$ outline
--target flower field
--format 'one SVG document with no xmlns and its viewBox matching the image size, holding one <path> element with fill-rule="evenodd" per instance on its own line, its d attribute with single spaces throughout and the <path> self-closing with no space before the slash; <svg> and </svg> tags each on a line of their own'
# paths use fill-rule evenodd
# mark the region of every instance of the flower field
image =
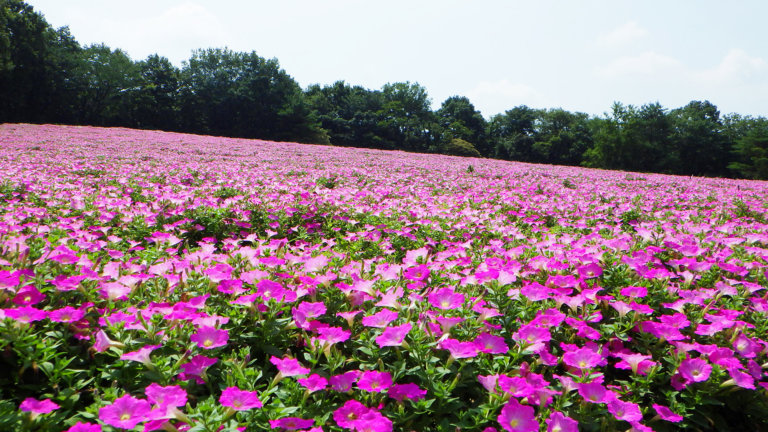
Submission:
<svg viewBox="0 0 768 432">
<path fill-rule="evenodd" d="M 103 431 L 451 431 L 768 431 L 768 183 L 616 172 L 442 156 L 220 138 L 123 129 L 5 124 L 0 131 L 0 430 L 92 432 Z"/>
</svg>

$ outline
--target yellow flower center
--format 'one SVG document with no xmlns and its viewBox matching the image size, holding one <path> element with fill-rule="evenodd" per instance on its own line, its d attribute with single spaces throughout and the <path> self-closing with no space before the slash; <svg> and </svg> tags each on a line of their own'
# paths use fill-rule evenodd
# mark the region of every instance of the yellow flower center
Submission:
<svg viewBox="0 0 768 432">
<path fill-rule="evenodd" d="M 205 347 L 209 347 L 212 346 L 213 342 L 212 340 L 208 339 L 206 339 L 203 344 Z"/>
<path fill-rule="evenodd" d="M 121 421 L 125 421 L 130 419 L 131 416 L 130 413 L 123 413 L 120 418 Z"/>
<path fill-rule="evenodd" d="M 518 419 L 512 419 L 509 423 L 512 428 L 518 427 L 519 421 Z"/>
</svg>

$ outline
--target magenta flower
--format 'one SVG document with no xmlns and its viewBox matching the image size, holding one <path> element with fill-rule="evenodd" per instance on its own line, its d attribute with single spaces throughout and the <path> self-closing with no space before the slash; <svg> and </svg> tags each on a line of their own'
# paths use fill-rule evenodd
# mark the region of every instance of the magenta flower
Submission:
<svg viewBox="0 0 768 432">
<path fill-rule="evenodd" d="M 191 358 L 189 362 L 181 365 L 180 367 L 182 371 L 179 375 L 180 379 L 184 380 L 189 379 L 193 379 L 200 384 L 204 383 L 203 377 L 204 378 L 206 369 L 217 362 L 219 359 L 206 357 L 207 356 L 198 355 Z"/>
<path fill-rule="evenodd" d="M 392 398 L 398 401 L 402 401 L 404 399 L 416 400 L 423 399 L 428 391 L 421 389 L 418 385 L 411 383 L 407 383 L 405 384 L 396 384 L 391 387 L 388 392 L 388 395 Z"/>
<path fill-rule="evenodd" d="M 119 358 L 122 360 L 128 360 L 140 362 L 146 365 L 151 365 L 152 363 L 150 357 L 151 352 L 156 349 L 162 347 L 159 345 L 149 345 L 143 347 L 136 351 L 132 352 L 125 353 Z"/>
<path fill-rule="evenodd" d="M 685 380 L 689 382 L 701 382 L 705 381 L 709 378 L 712 368 L 706 361 L 699 358 L 694 358 L 683 360 L 680 365 L 678 371 Z"/>
<path fill-rule="evenodd" d="M 591 349 L 585 347 L 564 353 L 562 357 L 564 363 L 571 367 L 577 368 L 581 370 L 594 368 L 603 360 L 602 356 Z"/>
<path fill-rule="evenodd" d="M 601 384 L 597 382 L 591 382 L 589 383 L 578 383 L 577 386 L 578 393 L 580 394 L 585 401 L 592 403 L 604 403 L 610 399 L 607 391 L 605 387 Z"/>
<path fill-rule="evenodd" d="M 538 432 L 540 426 L 536 420 L 534 415 L 534 411 L 532 407 L 520 404 L 516 399 L 511 399 L 502 409 L 500 414 L 497 419 L 500 425 L 505 431 L 512 432 Z"/>
<path fill-rule="evenodd" d="M 657 363 L 652 360 L 652 356 L 635 353 L 617 353 L 616 356 L 622 360 L 615 364 L 615 367 L 619 369 L 631 369 L 634 373 L 645 374 L 646 371 Z"/>
<path fill-rule="evenodd" d="M 482 333 L 475 338 L 474 342 L 481 352 L 492 354 L 503 354 L 508 352 L 509 348 L 503 337 L 489 334 L 490 333 Z"/>
<path fill-rule="evenodd" d="M 198 347 L 205 349 L 212 349 L 218 347 L 225 346 L 229 338 L 228 330 L 218 329 L 214 327 L 206 326 L 202 326 L 197 330 L 198 331 L 189 337 L 191 341 L 196 343 Z"/>
<path fill-rule="evenodd" d="M 270 427 L 273 429 L 281 429 L 294 430 L 310 428 L 314 425 L 314 419 L 304 419 L 297 417 L 286 417 L 279 419 L 269 421 Z"/>
<path fill-rule="evenodd" d="M 478 375 L 478 380 L 483 387 L 489 392 L 496 395 L 496 390 L 498 379 L 500 376 L 498 373 L 493 375 L 484 376 L 482 375 Z"/>
<path fill-rule="evenodd" d="M 30 412 L 34 414 L 44 414 L 49 413 L 61 407 L 49 399 L 39 400 L 32 398 L 27 398 L 20 404 L 19 409 L 25 412 Z"/>
<path fill-rule="evenodd" d="M 322 302 L 303 302 L 298 306 L 297 310 L 303 314 L 307 319 L 314 318 L 318 317 L 326 313 L 326 305 Z"/>
<path fill-rule="evenodd" d="M 733 345 L 734 349 L 742 356 L 746 358 L 753 358 L 757 356 L 762 350 L 762 346 L 760 344 L 749 338 L 742 333 L 740 333 L 738 337 L 734 340 Z"/>
<path fill-rule="evenodd" d="M 317 340 L 323 341 L 328 346 L 343 342 L 349 339 L 351 332 L 344 330 L 340 327 L 322 327 L 317 330 L 318 334 Z"/>
<path fill-rule="evenodd" d="M 617 420 L 627 421 L 631 423 L 640 421 L 643 417 L 639 406 L 634 403 L 622 401 L 618 399 L 611 399 L 607 404 L 608 411 L 612 413 Z"/>
<path fill-rule="evenodd" d="M 506 375 L 498 375 L 498 384 L 502 391 L 518 398 L 529 397 L 533 394 L 535 389 L 528 382 L 525 378 L 517 376 L 515 377 L 510 377 Z"/>
<path fill-rule="evenodd" d="M 392 386 L 392 375 L 388 372 L 364 371 L 361 375 L 357 383 L 358 388 L 371 392 L 384 392 Z"/>
<path fill-rule="evenodd" d="M 385 328 L 393 321 L 398 318 L 398 313 L 389 309 L 383 309 L 378 312 L 368 316 L 363 317 L 362 322 L 363 325 L 368 327 Z"/>
<path fill-rule="evenodd" d="M 147 400 L 138 399 L 127 394 L 115 400 L 111 405 L 100 408 L 99 413 L 99 419 L 103 422 L 111 426 L 124 429 L 132 429 L 140 423 L 151 419 L 150 416 L 151 409 L 150 404 Z"/>
<path fill-rule="evenodd" d="M 456 293 L 452 288 L 443 288 L 433 292 L 428 295 L 428 299 L 431 306 L 443 310 L 447 310 L 460 308 L 464 302 L 465 296 L 460 293 Z"/>
<path fill-rule="evenodd" d="M 187 401 L 187 392 L 181 386 L 161 386 L 156 383 L 153 383 L 145 388 L 145 393 L 149 402 L 164 407 L 177 407 L 186 405 Z"/>
<path fill-rule="evenodd" d="M 547 432 L 578 432 L 578 422 L 575 420 L 564 415 L 560 411 L 556 411 L 551 414 L 549 418 L 545 421 L 547 425 Z"/>
<path fill-rule="evenodd" d="M 620 292 L 622 296 L 634 298 L 644 298 L 647 294 L 647 288 L 640 286 L 630 286 L 622 289 Z"/>
<path fill-rule="evenodd" d="M 276 366 L 282 377 L 289 377 L 299 375 L 304 375 L 310 372 L 310 369 L 302 366 L 295 358 L 286 357 L 282 359 L 273 356 L 269 359 L 271 363 Z"/>
<path fill-rule="evenodd" d="M 357 432 L 392 432 L 393 428 L 392 422 L 386 417 L 382 415 L 379 411 L 372 409 L 365 413 L 358 419 L 353 422 L 353 429 Z"/>
<path fill-rule="evenodd" d="M 477 356 L 479 351 L 478 346 L 475 342 L 464 342 L 454 339 L 448 338 L 439 343 L 440 348 L 448 350 L 454 359 L 473 358 Z"/>
<path fill-rule="evenodd" d="M 399 326 L 389 327 L 384 330 L 375 340 L 381 348 L 388 346 L 399 346 L 403 345 L 405 337 L 412 328 L 412 325 L 409 321 Z"/>
<path fill-rule="evenodd" d="M 329 378 L 330 385 L 333 390 L 340 392 L 347 392 L 352 390 L 352 385 L 356 382 L 358 378 L 362 371 L 356 370 L 352 370 L 342 374 L 333 376 Z"/>
<path fill-rule="evenodd" d="M 49 319 L 53 322 L 69 323 L 81 320 L 85 315 L 85 310 L 81 309 L 77 309 L 70 306 L 67 306 L 56 310 L 50 311 L 48 315 Z"/>
<path fill-rule="evenodd" d="M 415 281 L 423 281 L 427 279 L 430 274 L 430 268 L 426 265 L 419 265 L 417 266 L 408 268 L 403 271 L 403 277 L 408 280 Z"/>
<path fill-rule="evenodd" d="M 43 310 L 38 309 L 31 306 L 24 306 L 13 309 L 7 309 L 3 310 L 5 317 L 10 318 L 16 321 L 24 323 L 29 323 L 42 320 L 48 316 L 48 312 Z"/>
<path fill-rule="evenodd" d="M 371 410 L 357 400 L 351 399 L 346 402 L 340 407 L 335 410 L 333 414 L 333 418 L 339 426 L 343 428 L 352 429 L 356 421 Z"/>
<path fill-rule="evenodd" d="M 551 340 L 551 334 L 548 328 L 538 326 L 538 325 L 527 324 L 520 327 L 511 337 L 530 351 L 537 351 L 545 346 L 545 344 Z"/>
<path fill-rule="evenodd" d="M 79 422 L 74 425 L 68 429 L 62 432 L 102 432 L 102 427 L 98 424 L 94 424 L 83 422 Z"/>
<path fill-rule="evenodd" d="M 219 399 L 220 404 L 237 411 L 243 411 L 262 407 L 262 402 L 259 400 L 257 392 L 253 391 L 248 391 L 242 390 L 236 387 L 227 387 L 222 393 Z"/>
<path fill-rule="evenodd" d="M 20 288 L 12 300 L 13 303 L 20 305 L 32 306 L 33 305 L 41 302 L 47 297 L 39 291 L 34 285 L 27 285 L 27 286 Z"/>
<path fill-rule="evenodd" d="M 671 422 L 675 422 L 676 423 L 682 421 L 683 417 L 677 414 L 672 411 L 667 407 L 656 404 L 653 404 L 653 407 L 661 419 Z"/>
<path fill-rule="evenodd" d="M 323 390 L 328 386 L 328 380 L 325 378 L 317 374 L 313 374 L 306 378 L 301 378 L 297 379 L 297 382 L 304 387 L 311 393 L 316 391 Z"/>
</svg>

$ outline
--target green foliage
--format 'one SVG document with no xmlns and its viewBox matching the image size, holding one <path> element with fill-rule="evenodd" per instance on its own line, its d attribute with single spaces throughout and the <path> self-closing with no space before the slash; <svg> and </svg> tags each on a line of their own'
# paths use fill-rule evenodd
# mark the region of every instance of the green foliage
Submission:
<svg viewBox="0 0 768 432">
<path fill-rule="evenodd" d="M 462 139 L 458 138 L 453 138 L 448 142 L 443 145 L 440 149 L 440 153 L 449 155 L 462 156 L 480 157 L 481 156 L 480 152 L 476 149 L 474 145 Z"/>
<path fill-rule="evenodd" d="M 746 133 L 736 141 L 733 150 L 736 160 L 728 165 L 729 169 L 735 172 L 742 177 L 754 179 L 768 179 L 768 120 L 762 118 L 758 120 L 749 120 L 752 124 Z"/>
</svg>

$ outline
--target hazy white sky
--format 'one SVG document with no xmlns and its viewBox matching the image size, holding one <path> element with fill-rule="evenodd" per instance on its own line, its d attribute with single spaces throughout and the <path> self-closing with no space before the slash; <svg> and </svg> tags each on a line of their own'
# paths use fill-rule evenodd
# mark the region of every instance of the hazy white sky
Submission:
<svg viewBox="0 0 768 432">
<path fill-rule="evenodd" d="M 522 104 L 537 108 L 562 108 L 596 114 L 607 112 L 614 101 L 638 105 L 658 101 L 667 108 L 681 107 L 691 100 L 710 100 L 724 112 L 768 116 L 768 2 L 761 0 L 748 1 L 698 0 L 560 0 L 408 0 L 371 1 L 357 0 L 130 0 L 26 0 L 55 27 L 67 25 L 80 44 L 102 43 L 126 51 L 135 60 L 157 52 L 180 66 L 194 48 L 225 47 L 238 51 L 256 51 L 260 56 L 278 59 L 282 67 L 304 87 L 314 83 L 329 84 L 339 80 L 377 90 L 386 82 L 411 81 L 426 86 L 436 108 L 451 95 L 466 95 L 486 117 Z"/>
</svg>

